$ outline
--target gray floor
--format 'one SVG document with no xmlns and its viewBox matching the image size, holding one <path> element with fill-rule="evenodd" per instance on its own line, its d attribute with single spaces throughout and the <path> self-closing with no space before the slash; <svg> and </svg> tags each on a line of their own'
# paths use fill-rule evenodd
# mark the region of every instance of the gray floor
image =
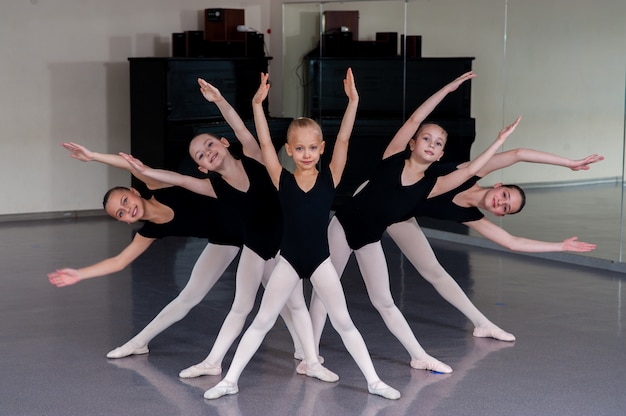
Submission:
<svg viewBox="0 0 626 416">
<path fill-rule="evenodd" d="M 515 344 L 471 337 L 471 324 L 418 276 L 389 240 L 385 241 L 395 298 L 425 349 L 454 368 L 453 374 L 443 375 L 410 369 L 408 354 L 388 331 L 369 302 L 353 260 L 343 280 L 353 319 L 363 334 L 381 378 L 401 391 L 403 398 L 394 402 L 367 394 L 365 380 L 330 326 L 325 331 L 321 350 L 328 367 L 340 375 L 340 382 L 331 385 L 296 374 L 288 332 L 278 323 L 240 379 L 240 394 L 206 402 L 201 395 L 220 379 L 215 375 L 189 381 L 179 379 L 176 373 L 205 356 L 231 303 L 234 283 L 232 269 L 191 313 L 152 341 L 150 355 L 108 361 L 104 354 L 136 334 L 184 285 L 194 261 L 204 244 L 200 240 L 171 238 L 154 244 L 132 267 L 112 277 L 97 279 L 59 290 L 47 282 L 46 273 L 58 267 L 85 265 L 115 254 L 131 240 L 131 227 L 103 218 L 65 220 L 0 223 L 0 250 L 2 277 L 0 281 L 1 341 L 0 415 L 274 415 L 625 415 L 626 403 L 626 335 L 622 325 L 624 274 L 538 259 L 432 239 L 437 256 L 479 308 L 498 325 L 518 336 Z"/>
</svg>

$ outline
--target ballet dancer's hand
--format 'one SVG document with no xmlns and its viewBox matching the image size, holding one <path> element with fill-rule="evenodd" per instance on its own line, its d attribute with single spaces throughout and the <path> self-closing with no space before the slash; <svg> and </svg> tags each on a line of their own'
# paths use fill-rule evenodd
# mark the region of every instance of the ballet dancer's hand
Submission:
<svg viewBox="0 0 626 416">
<path fill-rule="evenodd" d="M 133 169 L 138 172 L 145 172 L 146 170 L 146 166 L 140 160 L 135 158 L 131 155 L 123 152 L 119 152 L 119 155 L 127 161 L 131 167 Z"/>
<path fill-rule="evenodd" d="M 469 71 L 460 76 L 451 82 L 447 85 L 448 92 L 452 92 L 456 90 L 462 83 L 466 81 L 476 77 L 476 75 L 473 71 Z"/>
<path fill-rule="evenodd" d="M 48 274 L 48 278 L 50 283 L 58 287 L 62 287 L 72 285 L 79 282 L 81 280 L 79 274 L 77 270 L 68 268 L 64 268 Z"/>
<path fill-rule="evenodd" d="M 94 160 L 93 152 L 92 152 L 83 146 L 72 142 L 65 142 L 61 144 L 65 148 L 70 152 L 71 157 L 84 162 L 90 161 Z"/>
<path fill-rule="evenodd" d="M 261 73 L 261 80 L 260 85 L 252 100 L 252 105 L 259 105 L 267 98 L 270 87 L 269 77 L 269 73 Z"/>
<path fill-rule="evenodd" d="M 591 251 L 595 249 L 597 245 L 589 243 L 577 241 L 578 237 L 574 236 L 564 240 L 562 244 L 564 251 L 581 252 L 586 252 Z"/>
<path fill-rule="evenodd" d="M 515 129 L 521 120 L 521 116 L 518 116 L 515 121 L 511 124 L 505 127 L 500 131 L 498 135 L 498 139 L 506 139 Z"/>
<path fill-rule="evenodd" d="M 224 99 L 220 92 L 216 87 L 202 79 L 203 78 L 198 78 L 198 83 L 200 86 L 200 90 L 205 99 L 210 102 L 216 103 Z"/>
<path fill-rule="evenodd" d="M 347 72 L 346 77 L 343 81 L 345 93 L 349 100 L 350 101 L 359 101 L 359 96 L 356 87 L 354 78 L 353 73 L 351 68 L 348 68 Z"/>
<path fill-rule="evenodd" d="M 572 171 L 589 170 L 589 164 L 595 163 L 604 160 L 603 156 L 595 154 L 592 154 L 583 159 L 571 161 L 570 166 L 569 166 Z"/>
</svg>

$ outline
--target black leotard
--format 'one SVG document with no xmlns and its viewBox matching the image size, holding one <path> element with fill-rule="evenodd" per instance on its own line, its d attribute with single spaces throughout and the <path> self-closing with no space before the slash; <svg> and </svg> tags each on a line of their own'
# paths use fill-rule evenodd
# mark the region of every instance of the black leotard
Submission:
<svg viewBox="0 0 626 416">
<path fill-rule="evenodd" d="M 403 151 L 383 160 L 366 186 L 357 194 L 353 196 L 337 210 L 336 215 L 345 232 L 350 249 L 357 250 L 368 244 L 381 240 L 384 232 L 388 226 L 404 219 L 410 214 L 417 204 L 421 203 L 425 200 L 435 184 L 437 176 L 426 175 L 416 183 L 408 186 L 402 186 L 401 179 L 402 172 L 405 165 L 405 155 Z"/>
<path fill-rule="evenodd" d="M 301 278 L 309 279 L 322 262 L 330 257 L 327 233 L 329 215 L 335 195 L 335 189 L 332 175 L 328 166 L 320 168 L 314 187 L 305 193 L 298 185 L 293 174 L 284 169 L 281 173 L 279 185 L 279 195 L 283 210 L 283 217 L 284 231 L 280 255 L 289 262 Z"/>
<path fill-rule="evenodd" d="M 251 158 L 245 156 L 241 159 L 250 183 L 247 193 L 240 191 L 228 184 L 221 176 L 217 175 L 211 180 L 216 193 L 219 199 L 229 205 L 234 210 L 241 211 L 244 244 L 262 258 L 266 260 L 273 258 L 278 253 L 282 232 L 282 213 L 277 191 L 270 178 L 265 166 Z"/>
<path fill-rule="evenodd" d="M 484 218 L 484 214 L 476 207 L 463 207 L 458 205 L 453 202 L 454 197 L 458 194 L 472 187 L 482 178 L 478 176 L 473 176 L 457 188 L 435 197 L 428 199 L 424 203 L 418 204 L 411 214 L 406 219 L 413 217 L 428 217 L 443 220 L 448 220 L 462 223 L 476 221 Z M 445 175 L 454 171 L 458 168 L 456 163 L 447 163 L 443 164 L 434 164 L 428 171 L 437 176 Z"/>
<path fill-rule="evenodd" d="M 145 222 L 142 228 L 138 230 L 139 234 L 147 238 L 161 238 L 169 236 L 179 236 L 207 238 L 211 243 L 225 245 L 241 246 L 243 242 L 243 235 L 241 227 L 232 225 L 240 222 L 239 218 L 232 210 L 226 209 L 225 205 L 216 199 L 200 195 L 179 187 L 173 186 L 152 191 L 152 196 L 159 202 L 174 210 L 174 216 L 172 220 L 166 223 L 158 224 L 151 222 Z"/>
</svg>

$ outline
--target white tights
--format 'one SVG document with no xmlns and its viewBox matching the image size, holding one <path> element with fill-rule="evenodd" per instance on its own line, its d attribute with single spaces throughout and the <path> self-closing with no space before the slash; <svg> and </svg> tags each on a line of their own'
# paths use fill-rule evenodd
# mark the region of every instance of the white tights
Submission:
<svg viewBox="0 0 626 416">
<path fill-rule="evenodd" d="M 431 247 L 416 220 L 413 218 L 403 222 L 394 224 L 387 228 L 388 233 L 400 249 L 418 271 L 437 291 L 442 297 L 466 316 L 475 326 L 474 335 L 480 337 L 491 337 L 506 341 L 516 340 L 514 336 L 503 331 L 494 324 L 475 307 L 456 282 L 439 263 Z"/>
<path fill-rule="evenodd" d="M 264 260 L 250 249 L 244 245 L 240 258 L 236 275 L 236 288 L 234 300 L 231 309 L 223 323 L 211 350 L 207 357 L 197 365 L 208 367 L 216 367 L 220 366 L 230 347 L 242 331 L 246 319 L 253 307 L 255 302 L 260 283 L 267 285 L 271 274 L 277 261 L 276 259 Z M 275 319 L 280 314 L 292 336 L 295 348 L 303 348 L 306 354 L 307 348 L 305 348 L 306 342 L 300 345 L 299 326 L 310 324 L 310 319 L 307 314 L 304 318 L 299 308 L 303 306 L 296 303 L 288 303 L 284 309 L 285 302 L 283 302 L 277 312 Z M 315 354 L 312 337 L 308 342 L 309 355 Z M 306 314 L 306 305 L 303 310 Z M 295 326 L 293 320 L 298 324 Z"/>
<path fill-rule="evenodd" d="M 371 301 L 374 307 L 378 310 L 386 325 L 392 333 L 402 344 L 411 356 L 411 364 L 416 368 L 423 368 L 418 362 L 430 361 L 432 365 L 428 369 L 434 369 L 438 364 L 437 360 L 427 354 L 418 342 L 405 318 L 395 304 L 391 294 L 387 265 L 381 243 L 377 242 L 369 244 L 354 252 Z M 328 235 L 332 263 L 336 269 L 338 275 L 342 275 L 352 251 L 348 245 L 343 228 L 334 216 L 330 221 Z M 319 343 L 326 318 L 324 308 L 327 302 L 321 302 L 318 298 L 319 293 L 315 290 L 312 296 L 310 310 L 316 344 L 319 349 Z M 442 365 L 439 371 L 448 372 L 449 367 Z"/>
<path fill-rule="evenodd" d="M 201 302 L 237 255 L 239 248 L 234 246 L 217 245 L 209 243 L 198 258 L 194 266 L 188 283 L 176 298 L 171 302 L 138 334 L 122 346 L 110 352 L 107 356 L 111 358 L 119 358 L 138 353 L 145 353 L 149 342 L 156 336 L 173 324 L 185 317 L 192 308 Z M 274 266 L 274 259 L 266 262 L 244 245 L 237 270 L 235 299 L 231 310 L 223 324 L 214 346 L 207 360 L 212 363 L 219 365 L 231 344 L 241 331 L 247 316 L 253 306 L 261 278 L 265 284 Z M 293 327 L 291 315 L 287 309 L 281 314 L 294 340 L 294 348 L 301 348 Z"/>
<path fill-rule="evenodd" d="M 243 335 L 233 359 L 232 363 L 224 379 L 227 384 L 236 385 L 243 370 L 261 344 L 265 336 L 274 324 L 282 307 L 286 304 L 290 307 L 295 319 L 296 314 L 303 316 L 297 322 L 296 328 L 306 354 L 307 365 L 317 362 L 317 355 L 313 347 L 313 334 L 309 316 L 302 290 L 302 282 L 293 267 L 280 255 L 276 266 L 268 283 L 257 314 L 250 326 Z M 339 333 L 348 351 L 352 356 L 363 373 L 369 385 L 375 384 L 379 380 L 362 337 L 350 318 L 340 282 L 335 269 L 328 258 L 319 266 L 311 277 L 311 282 L 322 303 L 328 307 L 328 312 L 332 325 Z"/>
<path fill-rule="evenodd" d="M 188 283 L 175 299 L 171 302 L 139 333 L 126 343 L 138 347 L 146 347 L 153 338 L 173 324 L 184 318 L 192 308 L 202 301 L 206 295 L 225 271 L 228 266 L 237 255 L 239 248 L 235 246 L 216 245 L 209 243 L 204 249 L 197 260 L 192 270 Z"/>
</svg>

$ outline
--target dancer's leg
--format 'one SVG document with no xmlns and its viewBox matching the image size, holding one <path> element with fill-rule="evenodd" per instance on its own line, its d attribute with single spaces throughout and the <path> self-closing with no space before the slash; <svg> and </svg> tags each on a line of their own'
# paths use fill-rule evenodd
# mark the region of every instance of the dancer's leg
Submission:
<svg viewBox="0 0 626 416">
<path fill-rule="evenodd" d="M 453 372 L 450 367 L 426 353 L 419 343 L 405 318 L 395 304 L 390 290 L 388 269 L 383 250 L 380 242 L 376 242 L 367 245 L 354 252 L 357 260 L 372 304 L 378 310 L 386 325 L 393 334 L 402 344 L 411 356 L 410 366 L 414 368 L 430 370 L 445 373 Z"/>
<path fill-rule="evenodd" d="M 284 322 L 291 336 L 294 347 L 294 358 L 302 360 L 305 356 L 302 344 L 297 335 L 293 321 L 292 314 L 287 304 L 281 311 L 280 315 Z M 265 288 L 277 262 L 278 256 L 274 258 L 266 261 L 263 274 L 262 283 Z"/>
<path fill-rule="evenodd" d="M 400 399 L 400 393 L 381 381 L 375 370 L 365 343 L 360 333 L 355 326 L 349 314 L 343 290 L 336 271 L 331 262 L 327 260 L 320 265 L 311 278 L 311 283 L 327 310 L 332 325 L 341 337 L 344 344 L 366 378 L 369 392 L 390 399 Z"/>
<path fill-rule="evenodd" d="M 202 362 L 185 369 L 178 374 L 182 378 L 191 378 L 206 375 L 216 375 L 221 374 L 221 363 L 232 344 L 242 331 L 246 319 L 253 307 L 262 277 L 265 261 L 248 247 L 243 247 L 237 270 L 235 295 L 231 309 L 224 321 L 212 348 L 209 354 Z"/>
<path fill-rule="evenodd" d="M 318 357 L 316 345 L 315 347 L 311 321 L 303 293 L 302 279 L 299 280 L 296 287 L 292 292 L 287 301 L 286 307 L 293 318 L 294 328 L 298 338 L 302 343 L 302 350 L 304 355 L 304 359 L 296 369 L 298 374 L 306 374 L 307 376 L 317 378 L 323 381 L 330 382 L 338 381 L 339 377 L 321 365 L 322 360 Z M 291 265 L 289 265 L 292 271 Z"/>
<path fill-rule="evenodd" d="M 299 278 L 291 266 L 280 257 L 265 290 L 257 315 L 242 337 L 234 356 L 230 367 L 224 379 L 211 389 L 205 392 L 204 397 L 208 399 L 215 399 L 225 395 L 234 394 L 238 392 L 237 384 L 240 376 L 245 367 L 259 347 L 267 333 L 275 323 L 280 311 L 293 291 L 301 286 L 298 285 Z"/>
<path fill-rule="evenodd" d="M 481 337 L 490 337 L 504 341 L 515 341 L 515 336 L 501 329 L 484 316 L 472 303 L 456 282 L 439 263 L 429 243 L 414 217 L 413 218 L 407 221 L 395 224 L 387 228 L 388 233 L 396 243 L 400 249 L 423 277 L 430 282 L 441 296 L 465 315 L 475 325 L 474 336 Z"/>
<path fill-rule="evenodd" d="M 340 278 L 346 266 L 352 251 L 348 245 L 343 228 L 335 216 L 330 221 L 328 229 L 328 236 L 331 259 L 332 264 L 335 268 L 338 276 Z M 313 290 L 310 305 L 310 313 L 316 347 L 319 355 L 319 345 L 326 320 L 326 310 L 323 304 L 317 295 L 315 290 Z"/>
<path fill-rule="evenodd" d="M 204 249 L 197 260 L 192 270 L 188 283 L 176 298 L 171 302 L 138 334 L 122 346 L 111 351 L 107 354 L 107 358 L 120 358 L 135 354 L 143 354 L 148 352 L 148 343 L 157 335 L 176 322 L 180 320 L 196 305 L 202 300 L 221 276 L 238 253 L 239 248 L 234 246 L 217 245 L 209 243 Z"/>
</svg>

